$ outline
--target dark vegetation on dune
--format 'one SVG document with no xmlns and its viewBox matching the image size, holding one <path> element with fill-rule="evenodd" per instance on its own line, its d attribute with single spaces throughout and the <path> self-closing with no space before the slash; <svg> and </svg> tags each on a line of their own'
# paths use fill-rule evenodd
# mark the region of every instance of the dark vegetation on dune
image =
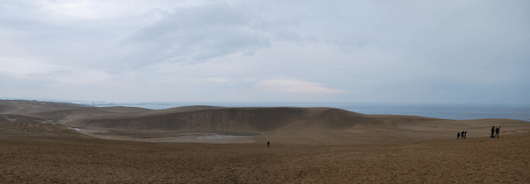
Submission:
<svg viewBox="0 0 530 184">
<path fill-rule="evenodd" d="M 69 136 L 74 137 L 82 137 L 84 136 L 75 131 L 62 126 L 58 126 L 49 124 L 43 124 L 44 120 L 40 118 L 29 117 L 25 116 L 9 114 L 10 115 L 0 115 L 0 136 L 12 136 L 16 135 L 33 136 L 61 137 Z"/>
<path fill-rule="evenodd" d="M 4 104 L 0 104 L 0 113 L 1 113 L 10 109 L 10 106 Z"/>
<path fill-rule="evenodd" d="M 43 123 L 44 120 L 41 118 L 31 117 L 19 115 L 13 114 L 8 114 L 4 115 L 0 115 L 0 122 L 6 122 L 10 121 L 15 122 L 27 124 L 39 124 Z"/>
</svg>

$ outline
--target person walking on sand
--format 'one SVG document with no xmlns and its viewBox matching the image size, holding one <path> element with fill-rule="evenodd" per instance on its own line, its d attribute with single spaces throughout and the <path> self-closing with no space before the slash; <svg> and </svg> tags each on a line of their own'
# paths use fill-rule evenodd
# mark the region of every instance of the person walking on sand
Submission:
<svg viewBox="0 0 530 184">
<path fill-rule="evenodd" d="M 495 126 L 492 126 L 491 131 L 491 138 L 492 138 L 496 137 L 494 135 L 495 130 Z"/>
<path fill-rule="evenodd" d="M 268 140 L 267 145 L 268 148 L 270 144 L 270 143 Z"/>
<path fill-rule="evenodd" d="M 496 131 L 496 136 L 495 134 L 496 138 L 499 138 L 500 127 L 501 126 L 497 127 L 495 131 Z"/>
<path fill-rule="evenodd" d="M 461 139 L 464 139 L 464 133 L 466 132 L 462 131 L 461 134 Z"/>
<path fill-rule="evenodd" d="M 460 132 L 458 132 L 457 135 L 457 139 L 460 139 Z"/>
</svg>

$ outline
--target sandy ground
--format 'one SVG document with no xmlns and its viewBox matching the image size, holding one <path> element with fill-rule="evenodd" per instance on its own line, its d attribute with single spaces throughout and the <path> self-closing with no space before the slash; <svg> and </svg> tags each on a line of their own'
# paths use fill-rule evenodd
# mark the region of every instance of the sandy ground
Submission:
<svg viewBox="0 0 530 184">
<path fill-rule="evenodd" d="M 203 106 L 194 106 L 180 107 L 162 110 L 152 110 L 130 107 L 91 107 L 68 104 L 32 101 L 0 100 L 0 115 L 8 119 L 16 119 L 20 123 L 38 123 L 79 128 L 87 135 L 105 139 L 154 142 L 189 142 L 218 143 L 252 142 L 261 143 L 269 141 L 287 144 L 322 145 L 355 145 L 422 141 L 431 140 L 446 140 L 456 137 L 456 132 L 467 131 L 469 137 L 479 137 L 488 136 L 491 126 L 501 126 L 502 134 L 517 133 L 530 128 L 530 123 L 523 121 L 504 119 L 485 119 L 460 121 L 413 116 L 375 115 L 367 115 L 344 110 L 324 107 L 310 108 L 282 107 L 236 107 L 232 108 Z"/>
<path fill-rule="evenodd" d="M 100 129 L 69 128 L 77 131 L 88 136 L 101 139 L 114 140 L 132 141 L 141 142 L 169 142 L 192 143 L 216 143 L 220 144 L 233 143 L 255 143 L 254 136 L 230 135 L 226 135 L 214 133 L 186 132 L 179 132 L 157 131 L 133 131 L 105 129 L 99 128 Z"/>
<path fill-rule="evenodd" d="M 0 101 L 0 183 L 530 183 L 530 122 L 504 119 L 486 119 L 459 121 L 410 116 L 366 115 L 339 109 L 323 108 L 231 108 L 196 106 L 153 111 L 145 109 L 120 107 L 100 108 L 32 101 Z M 492 125 L 501 126 L 501 137 L 492 140 L 488 135 Z M 468 131 L 468 139 L 456 139 L 456 132 Z M 271 141 L 271 148 L 266 147 L 266 141 Z"/>
<path fill-rule="evenodd" d="M 530 133 L 522 133 L 502 136 L 496 140 L 484 137 L 455 140 L 349 146 L 312 146 L 277 144 L 273 142 L 269 149 L 263 144 L 201 144 L 149 143 L 81 138 L 50 138 L 21 136 L 0 138 L 0 183 L 530 183 Z"/>
</svg>

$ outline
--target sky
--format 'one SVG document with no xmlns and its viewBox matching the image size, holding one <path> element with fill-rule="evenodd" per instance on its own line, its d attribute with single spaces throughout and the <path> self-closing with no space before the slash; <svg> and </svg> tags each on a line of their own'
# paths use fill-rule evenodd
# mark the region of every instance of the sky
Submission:
<svg viewBox="0 0 530 184">
<path fill-rule="evenodd" d="M 362 1 L 262 0 L 226 1 L 172 0 L 1 0 L 0 5 L 0 98 L 72 100 L 116 102 L 363 102 L 390 103 L 483 103 L 530 104 L 530 1 L 524 0 L 415 1 L 373 0 Z"/>
</svg>

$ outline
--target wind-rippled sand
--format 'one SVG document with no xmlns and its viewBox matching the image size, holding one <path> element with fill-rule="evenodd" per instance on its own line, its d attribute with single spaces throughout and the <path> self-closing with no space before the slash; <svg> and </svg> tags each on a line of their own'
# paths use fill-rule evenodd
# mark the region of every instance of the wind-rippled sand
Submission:
<svg viewBox="0 0 530 184">
<path fill-rule="evenodd" d="M 97 108 L 47 102 L 21 101 L 0 101 L 0 183 L 530 183 L 530 122 L 505 119 L 483 119 L 460 121 L 412 116 L 368 115 L 332 108 L 232 108 L 197 106 L 176 108 L 156 111 L 146 109 L 119 107 Z M 501 136 L 497 139 L 488 138 L 491 126 L 501 126 Z M 468 131 L 468 139 L 456 140 L 456 132 Z M 266 147 L 266 141 L 271 141 L 271 148 Z"/>
<path fill-rule="evenodd" d="M 4 137 L 0 138 L 0 183 L 530 183 L 530 133 L 518 133 L 494 139 L 484 137 L 455 140 L 348 146 L 311 146 L 280 144 L 272 143 L 270 149 L 264 144 L 201 144 L 149 143 L 81 138 L 68 138 Z"/>
</svg>

